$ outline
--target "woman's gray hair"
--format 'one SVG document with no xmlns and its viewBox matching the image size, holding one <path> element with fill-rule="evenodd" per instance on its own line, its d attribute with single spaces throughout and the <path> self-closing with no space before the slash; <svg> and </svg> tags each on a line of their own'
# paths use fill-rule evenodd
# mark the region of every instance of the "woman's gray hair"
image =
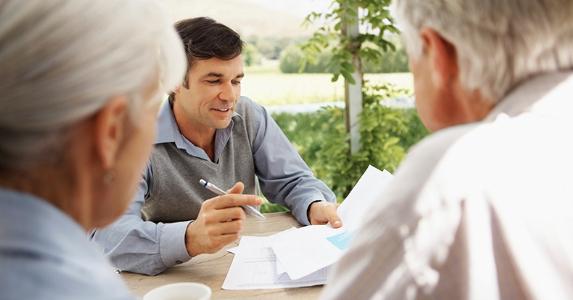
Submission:
<svg viewBox="0 0 573 300">
<path fill-rule="evenodd" d="M 66 131 L 80 121 L 92 115 L 100 109 L 114 96 L 126 95 L 130 100 L 130 109 L 136 110 L 143 105 L 144 92 L 156 86 L 157 97 L 167 92 L 181 82 L 185 72 L 186 62 L 181 42 L 178 36 L 161 6 L 154 0 L 0 0 L 0 169 L 21 169 L 63 150 Z"/>
<path fill-rule="evenodd" d="M 433 28 L 456 47 L 462 85 L 469 89 L 480 91 L 484 96 L 495 102 L 499 101 L 514 87 L 523 80 L 541 73 L 562 70 L 570 70 L 573 66 L 573 1 L 569 0 L 396 0 L 393 9 L 410 55 L 415 58 L 421 54 L 420 30 L 424 27 Z"/>
</svg>

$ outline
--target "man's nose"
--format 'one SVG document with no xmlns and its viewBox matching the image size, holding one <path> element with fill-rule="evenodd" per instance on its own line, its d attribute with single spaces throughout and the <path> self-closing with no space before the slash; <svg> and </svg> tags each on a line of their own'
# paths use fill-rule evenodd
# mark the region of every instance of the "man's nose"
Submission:
<svg viewBox="0 0 573 300">
<path fill-rule="evenodd" d="M 222 89 L 219 95 L 219 98 L 222 100 L 229 101 L 233 101 L 236 99 L 235 90 L 232 84 L 233 83 L 226 83 L 222 85 Z"/>
</svg>

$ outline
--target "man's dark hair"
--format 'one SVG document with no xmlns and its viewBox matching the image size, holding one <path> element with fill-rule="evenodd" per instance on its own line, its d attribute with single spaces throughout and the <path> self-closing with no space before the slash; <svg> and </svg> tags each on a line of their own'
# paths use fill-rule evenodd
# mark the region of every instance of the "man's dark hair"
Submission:
<svg viewBox="0 0 573 300">
<path fill-rule="evenodd" d="M 210 18 L 204 17 L 198 17 L 179 21 L 175 24 L 175 28 L 182 40 L 188 61 L 187 73 L 195 61 L 200 60 L 206 60 L 212 58 L 217 58 L 223 60 L 230 60 L 235 58 L 242 53 L 243 43 L 238 33 L 226 26 Z M 188 88 L 188 79 L 186 74 L 183 85 Z M 174 100 L 174 95 L 170 94 L 170 101 Z"/>
</svg>

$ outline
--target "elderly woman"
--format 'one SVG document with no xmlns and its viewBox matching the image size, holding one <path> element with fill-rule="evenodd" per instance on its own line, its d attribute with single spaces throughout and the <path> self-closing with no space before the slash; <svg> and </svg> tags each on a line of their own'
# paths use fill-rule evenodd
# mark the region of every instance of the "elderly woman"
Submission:
<svg viewBox="0 0 573 300">
<path fill-rule="evenodd" d="M 88 241 L 86 231 L 107 225 L 122 214 L 132 197 L 141 172 L 148 157 L 155 134 L 155 119 L 161 96 L 182 79 L 186 64 L 180 40 L 156 3 L 150 0 L 125 0 L 103 1 L 81 0 L 40 0 L 34 1 L 2 0 L 0 7 L 0 299 L 124 299 L 132 297 L 99 250 Z"/>
</svg>

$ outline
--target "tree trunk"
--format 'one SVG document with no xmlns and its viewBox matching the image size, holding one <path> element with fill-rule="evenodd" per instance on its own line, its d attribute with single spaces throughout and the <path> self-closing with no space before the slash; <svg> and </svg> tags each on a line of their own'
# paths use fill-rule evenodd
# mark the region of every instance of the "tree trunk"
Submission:
<svg viewBox="0 0 573 300">
<path fill-rule="evenodd" d="M 359 117 L 362 110 L 362 71 L 361 60 L 358 54 L 360 45 L 356 46 L 354 43 L 350 43 L 349 47 L 353 57 L 352 62 L 354 69 L 352 77 L 356 83 L 352 84 L 345 80 L 345 95 L 346 117 L 346 127 L 347 131 L 350 135 L 350 148 L 351 154 L 357 153 L 360 149 L 360 130 Z M 357 17 L 346 21 L 343 32 L 351 41 L 359 35 L 359 29 L 358 10 L 356 13 Z"/>
</svg>

